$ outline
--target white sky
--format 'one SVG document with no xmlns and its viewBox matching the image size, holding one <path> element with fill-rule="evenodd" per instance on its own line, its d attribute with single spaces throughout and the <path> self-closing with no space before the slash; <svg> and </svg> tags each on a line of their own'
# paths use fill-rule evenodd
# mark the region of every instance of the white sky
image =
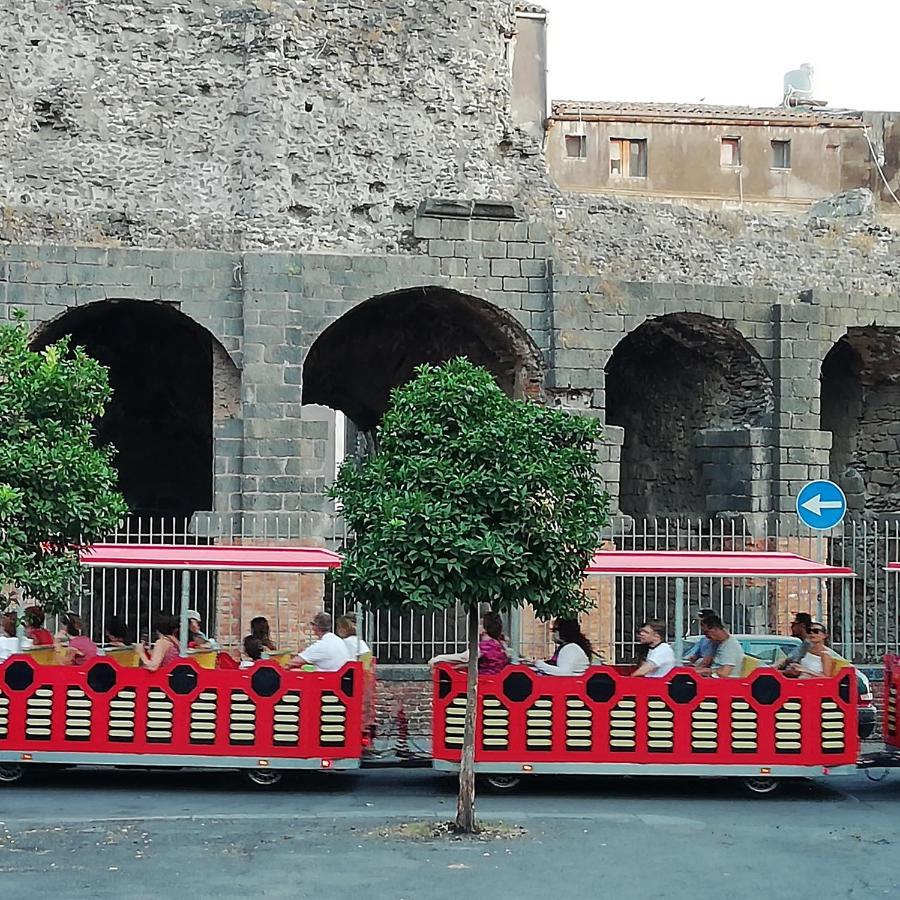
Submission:
<svg viewBox="0 0 900 900">
<path fill-rule="evenodd" d="M 843 0 L 753 0 L 736 3 L 732 0 L 538 0 L 550 13 L 550 91 L 552 99 L 676 101 L 767 106 L 781 103 L 783 74 L 807 61 L 814 66 L 815 96 L 836 107 L 878 110 L 900 110 L 900 64 L 897 43 L 900 38 L 900 0 Z"/>
</svg>

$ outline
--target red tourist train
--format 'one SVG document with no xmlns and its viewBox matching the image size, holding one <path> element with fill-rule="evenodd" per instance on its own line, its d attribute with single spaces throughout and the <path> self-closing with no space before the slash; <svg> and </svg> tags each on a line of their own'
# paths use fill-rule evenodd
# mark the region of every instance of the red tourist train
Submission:
<svg viewBox="0 0 900 900">
<path fill-rule="evenodd" d="M 499 675 L 479 678 L 476 724 L 476 768 L 498 788 L 512 787 L 524 774 L 679 775 L 742 778 L 753 792 L 768 793 L 780 779 L 853 772 L 859 759 L 855 670 L 847 665 L 829 679 L 788 679 L 771 669 L 757 669 L 738 679 L 705 679 L 688 669 L 675 669 L 666 679 L 637 679 L 623 666 L 593 667 L 580 677 L 557 678 L 540 675 L 523 666 L 512 666 Z M 242 771 L 255 785 L 274 785 L 288 769 L 340 770 L 360 767 L 369 733 L 373 672 L 356 662 L 335 673 L 294 671 L 267 660 L 247 669 L 207 668 L 188 656 L 157 672 L 120 664 L 114 656 L 100 657 L 81 667 L 48 665 L 37 654 L 16 654 L 0 665 L 0 782 L 16 782 L 31 765 L 66 765 L 228 768 Z M 340 565 L 338 555 L 316 548 L 293 548 L 105 545 L 94 548 L 83 561 L 94 567 L 321 573 Z M 607 550 L 596 555 L 589 574 L 666 576 L 677 579 L 705 575 L 734 578 L 852 577 L 852 572 L 783 553 L 629 553 Z M 450 772 L 458 768 L 466 704 L 464 674 L 439 665 L 434 672 L 433 766 Z M 886 659 L 884 727 L 886 751 L 861 760 L 866 767 L 900 764 L 900 658 Z"/>
</svg>

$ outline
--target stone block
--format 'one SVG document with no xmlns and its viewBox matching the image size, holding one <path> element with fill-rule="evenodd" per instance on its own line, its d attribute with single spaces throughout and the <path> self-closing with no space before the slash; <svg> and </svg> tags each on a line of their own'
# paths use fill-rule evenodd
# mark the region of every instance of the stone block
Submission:
<svg viewBox="0 0 900 900">
<path fill-rule="evenodd" d="M 431 257 L 450 257 L 454 256 L 455 250 L 455 242 L 441 239 L 442 240 L 431 240 L 428 244 L 428 252 Z"/>
<path fill-rule="evenodd" d="M 441 220 L 435 218 L 425 217 L 416 217 L 414 224 L 413 233 L 415 238 L 422 240 L 438 239 L 441 235 Z"/>
<path fill-rule="evenodd" d="M 534 257 L 534 249 L 533 245 L 527 242 L 508 242 L 506 257 L 524 260 L 530 259 Z"/>
<path fill-rule="evenodd" d="M 505 278 L 514 277 L 521 277 L 521 265 L 519 260 L 511 259 L 496 259 L 491 261 L 491 274 L 496 277 L 501 277 Z M 527 291 L 527 283 L 525 288 Z"/>
<path fill-rule="evenodd" d="M 476 241 L 469 241 L 467 240 L 454 242 L 453 255 L 456 257 L 466 259 L 481 259 L 483 255 L 482 244 Z"/>
<path fill-rule="evenodd" d="M 528 292 L 530 288 L 529 283 L 529 279 L 518 277 L 503 277 L 503 291 L 522 292 Z"/>
<path fill-rule="evenodd" d="M 548 265 L 546 260 L 540 259 L 523 259 L 521 262 L 521 272 L 524 277 L 535 278 L 548 278 Z"/>
<path fill-rule="evenodd" d="M 448 277 L 464 277 L 466 274 L 466 260 L 462 258 L 443 258 L 441 261 L 441 274 Z"/>
<path fill-rule="evenodd" d="M 479 220 L 473 220 L 471 224 L 471 236 L 473 240 L 489 242 L 495 242 L 499 240 L 500 224 L 498 221 Z"/>
<path fill-rule="evenodd" d="M 528 223 L 524 222 L 500 222 L 499 236 L 501 241 L 512 242 L 522 242 L 529 240 L 528 231 Z"/>
<path fill-rule="evenodd" d="M 470 219 L 443 219 L 441 222 L 441 237 L 447 240 L 471 240 Z"/>
<path fill-rule="evenodd" d="M 489 259 L 481 258 L 468 258 L 466 264 L 466 276 L 476 278 L 490 276 L 491 267 L 491 263 Z M 499 287 L 494 289 L 501 289 Z"/>
</svg>

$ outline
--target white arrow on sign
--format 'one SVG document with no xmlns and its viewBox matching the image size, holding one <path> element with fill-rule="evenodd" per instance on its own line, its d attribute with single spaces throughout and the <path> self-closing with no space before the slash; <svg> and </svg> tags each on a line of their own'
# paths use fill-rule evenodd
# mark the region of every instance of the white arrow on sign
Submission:
<svg viewBox="0 0 900 900">
<path fill-rule="evenodd" d="M 827 501 L 822 499 L 822 495 L 818 494 L 801 504 L 803 508 L 808 510 L 817 516 L 822 516 L 823 510 L 836 509 L 841 509 L 844 505 L 842 501 L 838 500 Z"/>
</svg>

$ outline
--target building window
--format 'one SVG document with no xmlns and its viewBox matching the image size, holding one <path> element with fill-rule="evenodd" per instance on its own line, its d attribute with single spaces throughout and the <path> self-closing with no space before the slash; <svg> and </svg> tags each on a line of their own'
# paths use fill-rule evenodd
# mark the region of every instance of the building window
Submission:
<svg viewBox="0 0 900 900">
<path fill-rule="evenodd" d="M 567 157 L 571 159 L 583 159 L 587 158 L 587 139 L 586 135 L 575 135 L 565 135 L 566 153 Z"/>
<path fill-rule="evenodd" d="M 725 137 L 721 139 L 720 158 L 720 164 L 724 167 L 741 167 L 741 140 L 737 137 Z"/>
<path fill-rule="evenodd" d="M 771 140 L 772 154 L 772 167 L 779 169 L 791 169 L 791 144 L 790 140 Z"/>
<path fill-rule="evenodd" d="M 647 139 L 620 139 L 612 138 L 610 142 L 610 174 L 617 176 L 647 178 Z"/>
</svg>

